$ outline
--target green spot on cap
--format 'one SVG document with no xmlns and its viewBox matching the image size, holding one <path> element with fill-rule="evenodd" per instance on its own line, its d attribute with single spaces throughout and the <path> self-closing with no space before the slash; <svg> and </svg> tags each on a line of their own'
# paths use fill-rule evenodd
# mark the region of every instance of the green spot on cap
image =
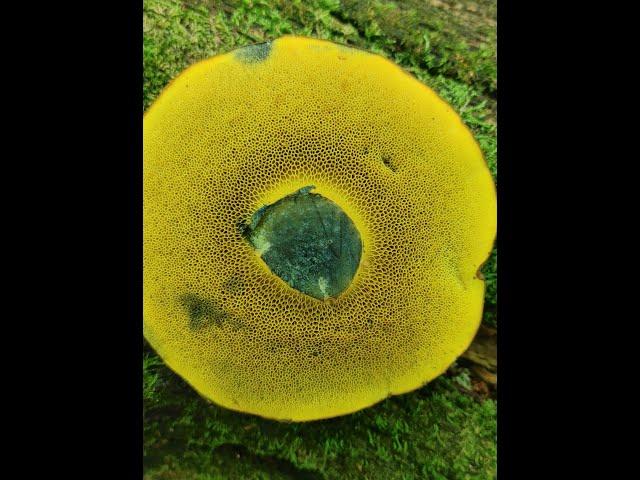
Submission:
<svg viewBox="0 0 640 480">
<path fill-rule="evenodd" d="M 249 224 L 244 229 L 244 236 L 272 271 L 292 287 L 316 299 L 336 298 L 349 286 L 356 272 L 360 262 L 362 246 L 360 235 L 352 221 L 338 205 L 318 194 L 310 193 L 314 186 L 307 186 L 279 200 L 273 204 L 262 207 L 254 213 Z"/>
<path fill-rule="evenodd" d="M 239 60 L 249 63 L 255 63 L 263 61 L 267 58 L 270 53 L 272 46 L 272 42 L 266 42 L 247 46 L 241 48 L 236 51 L 236 55 Z"/>
</svg>

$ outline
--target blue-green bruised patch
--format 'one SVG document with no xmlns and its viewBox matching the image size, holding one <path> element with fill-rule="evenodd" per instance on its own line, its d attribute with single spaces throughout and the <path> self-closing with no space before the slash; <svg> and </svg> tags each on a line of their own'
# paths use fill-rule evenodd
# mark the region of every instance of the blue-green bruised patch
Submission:
<svg viewBox="0 0 640 480">
<path fill-rule="evenodd" d="M 247 63 L 257 63 L 265 60 L 269 55 L 271 51 L 272 47 L 272 41 L 256 44 L 243 47 L 237 50 L 235 56 L 240 60 Z"/>
<path fill-rule="evenodd" d="M 280 277 L 294 289 L 320 300 L 338 297 L 350 284 L 359 266 L 362 248 L 360 235 L 352 221 L 338 205 L 318 194 L 310 193 L 314 186 L 306 186 L 272 204 L 264 206 L 257 210 L 250 221 L 243 225 L 242 234 L 268 266 L 272 272 Z"/>
<path fill-rule="evenodd" d="M 203 328 L 214 325 L 221 328 L 224 322 L 228 323 L 236 330 L 242 326 L 240 321 L 224 311 L 213 302 L 209 300 L 200 297 L 194 294 L 186 294 L 179 297 L 180 304 L 187 310 L 189 318 L 189 325 L 192 330 L 197 331 Z"/>
</svg>

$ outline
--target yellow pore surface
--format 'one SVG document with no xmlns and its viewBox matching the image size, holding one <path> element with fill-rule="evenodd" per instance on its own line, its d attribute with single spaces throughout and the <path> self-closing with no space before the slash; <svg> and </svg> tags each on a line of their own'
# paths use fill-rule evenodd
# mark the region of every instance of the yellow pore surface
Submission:
<svg viewBox="0 0 640 480">
<path fill-rule="evenodd" d="M 192 66 L 171 83 L 144 117 L 144 335 L 166 363 L 204 396 L 225 407 L 280 420 L 305 421 L 351 413 L 392 395 L 411 391 L 442 373 L 469 345 L 481 321 L 484 285 L 477 272 L 490 253 L 496 229 L 496 200 L 494 184 L 477 143 L 450 106 L 420 82 L 380 56 L 318 40 L 285 36 L 264 47 L 262 58 L 245 55 L 242 50 L 215 57 Z M 294 289 L 273 273 L 242 236 L 238 226 L 259 208 L 309 185 L 342 208 L 358 228 L 363 244 L 361 263 L 350 286 L 337 299 L 317 300 Z M 185 307 L 185 297 L 197 303 Z"/>
</svg>

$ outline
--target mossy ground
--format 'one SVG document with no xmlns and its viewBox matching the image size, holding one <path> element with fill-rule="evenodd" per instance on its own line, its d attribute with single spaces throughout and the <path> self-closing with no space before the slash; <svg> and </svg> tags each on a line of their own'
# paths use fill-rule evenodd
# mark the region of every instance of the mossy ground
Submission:
<svg viewBox="0 0 640 480">
<path fill-rule="evenodd" d="M 371 408 L 344 417 L 302 424 L 285 424 L 229 411 L 208 403 L 165 366 L 146 344 L 143 361 L 144 381 L 144 479 L 350 479 L 490 479 L 496 477 L 496 404 L 460 364 L 454 366 L 443 376 L 415 392 L 388 399 Z M 496 155 L 496 85 L 495 0 L 406 0 L 393 2 L 377 0 L 144 0 L 144 77 L 143 110 L 149 106 L 164 86 L 186 67 L 199 60 L 242 46 L 290 34 L 323 38 L 369 50 L 390 58 L 435 90 L 458 111 L 479 142 L 495 179 L 497 170 Z M 487 284 L 483 323 L 496 327 L 496 273 L 497 257 L 495 249 L 483 269 Z"/>
</svg>

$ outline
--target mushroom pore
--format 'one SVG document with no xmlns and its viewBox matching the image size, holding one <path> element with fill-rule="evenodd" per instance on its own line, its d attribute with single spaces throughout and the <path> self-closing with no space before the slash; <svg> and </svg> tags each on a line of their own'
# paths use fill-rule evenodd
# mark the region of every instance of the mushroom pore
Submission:
<svg viewBox="0 0 640 480">
<path fill-rule="evenodd" d="M 478 145 L 457 114 L 430 89 L 391 62 L 379 56 L 324 41 L 295 37 L 284 37 L 269 43 L 248 47 L 196 63 L 171 82 L 144 116 L 144 249 L 144 335 L 165 362 L 204 396 L 227 408 L 281 420 L 306 421 L 351 413 L 393 395 L 411 391 L 438 376 L 468 347 L 481 321 L 485 283 L 477 272 L 491 251 L 496 229 L 496 199 L 493 181 Z"/>
</svg>

